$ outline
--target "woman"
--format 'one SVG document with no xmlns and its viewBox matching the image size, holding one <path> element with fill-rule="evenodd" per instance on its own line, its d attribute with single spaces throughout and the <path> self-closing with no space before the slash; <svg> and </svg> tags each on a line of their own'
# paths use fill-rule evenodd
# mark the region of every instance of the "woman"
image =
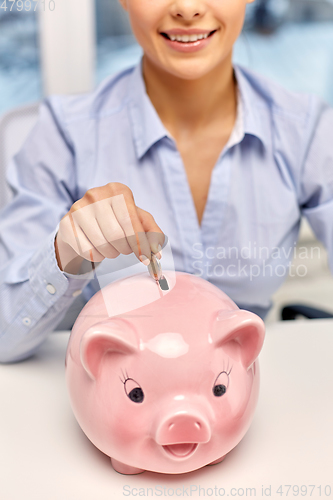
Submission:
<svg viewBox="0 0 333 500">
<path fill-rule="evenodd" d="M 98 290 L 98 284 L 81 267 L 82 262 L 104 263 L 132 253 L 147 266 L 152 252 L 158 255 L 168 236 L 176 269 L 201 276 L 223 289 L 238 305 L 264 317 L 270 306 L 270 297 L 288 274 L 302 214 L 306 215 L 318 237 L 325 243 L 333 266 L 333 150 L 329 136 L 333 127 L 333 110 L 313 96 L 293 94 L 250 71 L 232 64 L 232 48 L 242 29 L 246 7 L 250 0 L 120 0 L 128 13 L 134 33 L 145 54 L 139 65 L 104 80 L 93 93 L 79 96 L 52 96 L 41 103 L 39 120 L 22 149 L 13 159 L 7 176 L 16 196 L 1 214 L 0 354 L 2 362 L 23 359 L 34 352 L 50 330 L 54 329 L 79 293 L 87 300 Z"/>
</svg>

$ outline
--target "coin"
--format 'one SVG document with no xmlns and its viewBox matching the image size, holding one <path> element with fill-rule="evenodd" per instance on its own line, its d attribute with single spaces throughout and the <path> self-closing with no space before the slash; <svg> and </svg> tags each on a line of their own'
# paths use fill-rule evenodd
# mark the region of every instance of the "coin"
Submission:
<svg viewBox="0 0 333 500">
<path fill-rule="evenodd" d="M 151 276 L 155 281 L 159 281 L 162 276 L 162 271 L 160 263 L 153 253 L 151 255 L 151 260 L 149 265 L 148 266 L 148 270 Z"/>
</svg>

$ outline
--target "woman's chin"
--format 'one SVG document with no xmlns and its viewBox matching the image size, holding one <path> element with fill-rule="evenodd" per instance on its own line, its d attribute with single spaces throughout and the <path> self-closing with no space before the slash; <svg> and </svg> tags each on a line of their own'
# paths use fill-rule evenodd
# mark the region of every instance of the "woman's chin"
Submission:
<svg viewBox="0 0 333 500">
<path fill-rule="evenodd" d="M 167 64 L 160 64 L 164 71 L 169 74 L 182 80 L 186 80 L 191 81 L 198 80 L 208 75 L 216 67 L 213 65 L 207 64 L 207 61 L 199 61 L 193 59 L 192 61 L 188 60 L 181 60 Z"/>
</svg>

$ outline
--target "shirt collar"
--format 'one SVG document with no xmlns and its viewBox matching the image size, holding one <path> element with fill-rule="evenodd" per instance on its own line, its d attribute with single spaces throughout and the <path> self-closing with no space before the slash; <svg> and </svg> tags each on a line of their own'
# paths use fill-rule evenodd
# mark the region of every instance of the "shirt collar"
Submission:
<svg viewBox="0 0 333 500">
<path fill-rule="evenodd" d="M 245 69 L 234 63 L 234 71 L 238 86 L 238 94 L 239 98 L 238 103 L 238 109 L 241 110 L 242 116 L 242 123 L 243 135 L 248 134 L 259 138 L 264 145 L 267 143 L 268 131 L 267 114 L 264 113 L 266 107 L 263 102 L 263 99 L 255 89 L 248 78 L 245 73 Z"/>
<path fill-rule="evenodd" d="M 143 77 L 142 68 L 142 58 L 135 68 L 134 68 L 130 78 L 129 87 L 129 108 L 137 157 L 141 159 L 148 150 L 157 142 L 166 136 L 173 141 L 172 137 L 165 127 L 150 100 L 147 94 Z M 242 68 L 237 65 L 233 65 L 238 86 L 238 92 L 237 115 L 235 125 L 227 144 L 224 149 L 225 150 L 241 142 L 246 134 L 249 134 L 258 137 L 264 144 L 266 135 L 260 109 L 259 98 L 255 91 L 244 74 Z"/>
<path fill-rule="evenodd" d="M 138 158 L 141 159 L 143 156 L 151 147 L 154 144 L 164 137 L 172 137 L 165 128 L 160 118 L 150 100 L 147 94 L 142 71 L 142 58 L 139 63 L 134 69 L 129 81 L 129 108 L 135 146 Z"/>
</svg>

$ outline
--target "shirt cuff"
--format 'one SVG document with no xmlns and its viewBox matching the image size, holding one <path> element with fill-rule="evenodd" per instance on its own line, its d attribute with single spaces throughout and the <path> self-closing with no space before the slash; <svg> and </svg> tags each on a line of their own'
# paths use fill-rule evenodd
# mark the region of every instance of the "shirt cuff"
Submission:
<svg viewBox="0 0 333 500">
<path fill-rule="evenodd" d="M 58 231 L 58 226 L 48 237 L 41 249 L 34 254 L 29 267 L 30 286 L 35 293 L 48 308 L 55 304 L 60 297 L 64 295 L 74 297 L 80 294 L 82 290 L 94 277 L 93 271 L 80 275 L 71 275 L 60 270 L 56 259 L 54 243 L 55 237 Z"/>
</svg>

